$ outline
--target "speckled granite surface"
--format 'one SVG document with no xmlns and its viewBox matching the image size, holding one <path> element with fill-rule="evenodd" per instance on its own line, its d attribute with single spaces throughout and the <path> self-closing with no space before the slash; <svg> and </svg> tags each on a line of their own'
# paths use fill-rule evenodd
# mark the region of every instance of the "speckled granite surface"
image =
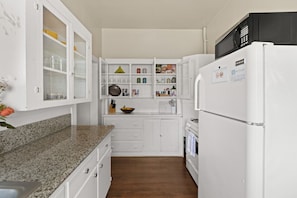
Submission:
<svg viewBox="0 0 297 198">
<path fill-rule="evenodd" d="M 71 114 L 67 114 L 65 115 L 64 115 L 45 120 L 36 122 L 22 126 L 18 127 L 15 129 L 9 129 L 2 131 L 0 131 L 0 154 L 2 154 L 23 145 L 56 132 L 61 130 L 71 125 Z"/>
<path fill-rule="evenodd" d="M 17 148 L 17 149 L 11 151 L 0 155 L 0 181 L 8 180 L 13 181 L 40 181 L 42 184 L 29 198 L 48 198 L 55 190 L 71 173 L 97 146 L 112 130 L 114 126 L 71 126 L 62 130 Z"/>
</svg>

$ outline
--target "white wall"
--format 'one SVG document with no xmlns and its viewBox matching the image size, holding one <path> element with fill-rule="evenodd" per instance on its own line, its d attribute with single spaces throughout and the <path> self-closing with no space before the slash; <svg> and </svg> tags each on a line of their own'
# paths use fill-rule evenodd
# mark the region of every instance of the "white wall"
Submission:
<svg viewBox="0 0 297 198">
<path fill-rule="evenodd" d="M 101 55 L 101 28 L 100 26 L 101 22 L 100 18 L 96 17 L 95 16 L 96 12 L 98 12 L 98 8 L 97 1 L 92 1 L 72 0 L 61 0 L 65 6 L 69 9 L 78 20 L 91 32 L 92 36 L 92 54 L 96 56 L 96 57 L 100 57 Z M 93 3 L 97 5 L 92 6 Z M 92 10 L 89 9 L 91 8 Z"/>
<path fill-rule="evenodd" d="M 155 57 L 162 58 L 181 58 L 182 56 L 202 53 L 202 30 L 198 29 L 186 29 L 182 30 L 172 29 L 102 29 L 102 57 L 107 58 L 151 58 Z"/>
<path fill-rule="evenodd" d="M 295 0 L 248 0 L 250 1 L 242 0 L 232 0 L 222 8 L 220 12 L 216 14 L 211 22 L 207 26 L 208 32 L 207 30 L 208 46 L 208 53 L 215 53 L 215 41 L 241 19 L 250 12 L 261 12 L 284 11 L 295 11 L 296 13 L 297 7 L 297 1 Z"/>
</svg>

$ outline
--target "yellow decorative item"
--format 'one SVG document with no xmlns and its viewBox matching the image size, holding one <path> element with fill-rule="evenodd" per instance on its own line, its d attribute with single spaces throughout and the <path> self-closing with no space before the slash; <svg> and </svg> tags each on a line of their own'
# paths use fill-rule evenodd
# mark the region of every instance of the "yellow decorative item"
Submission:
<svg viewBox="0 0 297 198">
<path fill-rule="evenodd" d="M 121 67 L 120 65 L 115 72 L 116 73 L 125 73 L 125 72 Z"/>
<path fill-rule="evenodd" d="M 59 41 L 65 45 L 68 44 L 64 41 Z M 73 47 L 74 51 L 77 51 L 77 48 L 74 44 L 74 49 Z"/>
<path fill-rule="evenodd" d="M 58 34 L 55 32 L 50 30 L 44 29 L 43 31 L 47 34 L 54 38 L 54 39 L 58 39 Z"/>
</svg>

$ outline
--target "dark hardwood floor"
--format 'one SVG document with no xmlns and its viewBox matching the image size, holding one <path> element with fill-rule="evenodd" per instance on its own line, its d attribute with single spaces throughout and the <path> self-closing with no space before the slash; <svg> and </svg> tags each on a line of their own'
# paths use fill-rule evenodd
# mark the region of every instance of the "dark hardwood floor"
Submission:
<svg viewBox="0 0 297 198">
<path fill-rule="evenodd" d="M 184 163 L 183 158 L 179 157 L 112 157 L 112 175 L 113 179 L 107 198 L 115 198 L 119 197 L 124 198 L 197 198 L 197 187 L 187 170 Z"/>
</svg>

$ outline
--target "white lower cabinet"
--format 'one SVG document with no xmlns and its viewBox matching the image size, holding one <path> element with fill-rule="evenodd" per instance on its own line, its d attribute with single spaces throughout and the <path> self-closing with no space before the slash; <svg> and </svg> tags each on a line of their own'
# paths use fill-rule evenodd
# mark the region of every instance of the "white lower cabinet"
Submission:
<svg viewBox="0 0 297 198">
<path fill-rule="evenodd" d="M 72 197 L 76 197 L 76 196 L 84 184 L 92 174 L 91 173 L 92 170 L 96 167 L 97 161 L 97 152 L 95 149 L 81 164 L 71 175 L 68 182 L 69 193 L 69 197 L 74 198 Z"/>
<path fill-rule="evenodd" d="M 157 153 L 170 155 L 171 154 L 179 153 L 180 147 L 179 141 L 180 142 L 179 128 L 180 122 L 179 124 L 179 119 L 164 119 L 160 118 L 162 119 L 149 119 L 144 121 L 144 144 L 143 151 L 146 152 L 156 152 L 157 155 Z"/>
<path fill-rule="evenodd" d="M 143 118 L 130 118 L 116 117 L 117 116 L 113 117 L 104 118 L 104 124 L 107 125 L 114 125 L 115 127 L 111 133 L 112 133 L 111 137 L 112 143 L 111 141 L 112 147 L 112 155 L 115 156 L 130 156 L 141 155 L 141 154 L 143 147 Z"/>
<path fill-rule="evenodd" d="M 179 146 L 178 142 L 179 144 L 179 127 L 180 123 L 178 119 L 161 119 L 160 122 L 160 151 L 163 152 L 170 152 L 174 153 L 179 151 L 180 144 Z"/>
<path fill-rule="evenodd" d="M 181 131 L 181 117 L 163 116 L 150 117 L 146 116 L 138 116 L 137 118 L 133 116 L 124 118 L 120 116 L 109 116 L 104 118 L 104 124 L 109 125 L 111 124 L 115 126 L 114 130 L 112 132 L 112 155 L 115 156 L 183 156 L 183 139 Z"/>
<path fill-rule="evenodd" d="M 110 187 L 111 183 L 111 135 L 109 134 L 98 146 L 71 174 L 56 190 L 49 198 L 105 198 Z"/>
<path fill-rule="evenodd" d="M 98 174 L 97 167 L 95 167 L 91 173 L 90 171 L 90 174 L 88 178 L 85 182 L 85 183 L 82 187 L 80 191 L 76 194 L 75 198 L 88 198 L 86 197 L 93 198 L 97 198 L 97 180 Z"/>
<path fill-rule="evenodd" d="M 99 198 L 105 198 L 107 194 L 111 184 L 111 149 L 108 150 L 108 151 L 98 164 L 98 168 L 99 178 L 98 177 L 99 190 L 98 195 L 99 193 Z M 86 197 L 88 197 L 87 195 Z"/>
</svg>

